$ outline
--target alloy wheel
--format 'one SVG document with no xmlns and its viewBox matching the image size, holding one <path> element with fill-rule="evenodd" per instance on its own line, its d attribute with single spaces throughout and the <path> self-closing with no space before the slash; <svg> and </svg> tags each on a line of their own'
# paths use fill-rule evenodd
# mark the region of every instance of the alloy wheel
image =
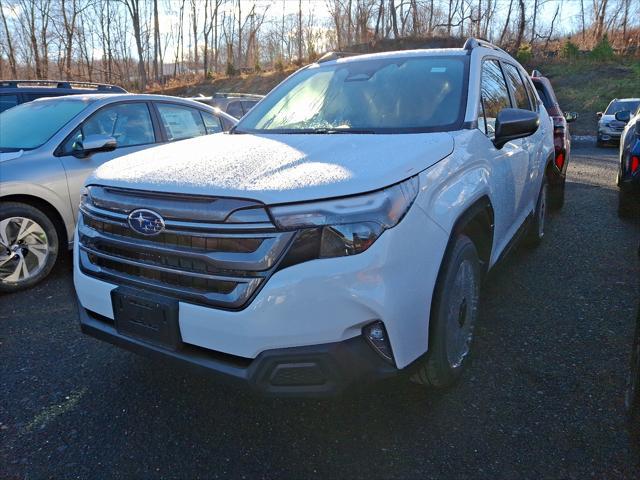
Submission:
<svg viewBox="0 0 640 480">
<path fill-rule="evenodd" d="M 50 252 L 49 241 L 43 228 L 35 221 L 29 218 L 17 216 L 0 220 L 0 283 L 22 283 L 36 276 L 45 268 Z"/>
<path fill-rule="evenodd" d="M 468 260 L 464 260 L 459 266 L 452 289 L 449 295 L 449 303 L 447 315 L 447 325 L 446 344 L 447 358 L 451 367 L 455 368 L 460 367 L 469 352 L 477 316 L 478 292 L 478 286 L 473 266 Z"/>
</svg>

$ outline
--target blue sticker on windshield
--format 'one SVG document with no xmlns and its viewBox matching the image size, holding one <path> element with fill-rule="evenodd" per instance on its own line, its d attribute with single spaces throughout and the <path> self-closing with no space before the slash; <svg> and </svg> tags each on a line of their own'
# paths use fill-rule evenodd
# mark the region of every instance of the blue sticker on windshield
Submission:
<svg viewBox="0 0 640 480">
<path fill-rule="evenodd" d="M 432 67 L 431 69 L 431 73 L 443 73 L 447 71 L 446 67 Z"/>
</svg>

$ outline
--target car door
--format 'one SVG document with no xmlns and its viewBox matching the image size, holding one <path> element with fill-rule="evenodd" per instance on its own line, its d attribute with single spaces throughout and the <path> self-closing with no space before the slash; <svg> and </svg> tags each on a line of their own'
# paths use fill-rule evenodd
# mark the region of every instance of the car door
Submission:
<svg viewBox="0 0 640 480">
<path fill-rule="evenodd" d="M 132 102 L 120 102 L 102 107 L 81 123 L 59 148 L 61 160 L 66 172 L 71 205 L 76 219 L 80 196 L 80 191 L 86 179 L 96 168 L 109 160 L 153 146 L 156 142 L 156 134 L 147 101 Z M 77 149 L 85 137 L 93 134 L 98 134 L 111 136 L 115 138 L 117 143 L 117 148 L 109 152 L 98 152 L 86 157 L 79 155 Z"/>
<path fill-rule="evenodd" d="M 479 110 L 478 126 L 488 138 L 488 148 L 484 153 L 488 156 L 493 178 L 492 193 L 496 203 L 494 207 L 496 215 L 495 220 L 495 230 L 496 252 L 500 252 L 513 236 L 524 220 L 520 207 L 523 187 L 522 183 L 528 169 L 528 153 L 523 147 L 521 142 L 517 140 L 506 143 L 501 149 L 497 149 L 492 142 L 495 137 L 495 121 L 501 109 L 513 107 L 504 74 L 498 60 L 492 59 L 485 59 L 482 64 L 481 81 L 481 100 Z"/>
<path fill-rule="evenodd" d="M 525 153 L 522 157 L 518 157 L 518 162 L 522 164 L 516 169 L 517 207 L 519 212 L 519 216 L 523 221 L 535 206 L 538 197 L 537 186 L 537 182 L 532 181 L 535 176 L 537 161 L 539 141 L 535 141 L 539 138 L 535 135 L 512 141 L 520 146 Z M 513 107 L 526 110 L 533 110 L 524 82 L 517 67 L 509 62 L 502 62 L 503 69 L 511 95 Z"/>
</svg>

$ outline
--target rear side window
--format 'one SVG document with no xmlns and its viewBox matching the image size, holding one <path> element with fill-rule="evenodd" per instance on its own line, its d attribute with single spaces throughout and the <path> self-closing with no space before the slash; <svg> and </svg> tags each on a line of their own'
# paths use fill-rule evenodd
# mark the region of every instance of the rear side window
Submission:
<svg viewBox="0 0 640 480">
<path fill-rule="evenodd" d="M 240 101 L 235 101 L 228 104 L 227 109 L 227 113 L 239 119 L 240 118 L 244 115 L 244 113 L 242 109 L 242 105 Z"/>
<path fill-rule="evenodd" d="M 248 101 L 243 101 L 242 104 L 243 110 L 245 114 L 257 103 L 257 101 L 253 101 L 252 100 Z"/>
<path fill-rule="evenodd" d="M 155 136 L 149 111 L 146 103 L 122 103 L 102 108 L 86 120 L 67 142 L 64 148 L 65 154 L 74 151 L 76 147 L 76 142 L 80 142 L 89 135 L 105 135 L 115 138 L 117 142 L 117 148 L 155 143 Z"/>
<path fill-rule="evenodd" d="M 175 141 L 205 135 L 206 131 L 204 123 L 199 110 L 187 107 L 162 103 L 158 103 L 157 107 L 169 141 Z"/>
<path fill-rule="evenodd" d="M 513 64 L 503 64 L 505 68 L 506 77 L 508 81 L 515 100 L 515 107 L 520 109 L 531 110 L 531 105 L 529 101 L 527 92 L 517 68 Z"/>
<path fill-rule="evenodd" d="M 6 94 L 4 95 L 0 95 L 0 112 L 2 112 L 18 104 L 18 99 L 17 95 L 14 95 Z"/>
<path fill-rule="evenodd" d="M 201 111 L 202 118 L 203 118 L 206 130 L 206 134 L 218 133 L 222 131 L 222 125 L 219 119 L 214 115 L 212 113 Z"/>
<path fill-rule="evenodd" d="M 479 115 L 478 123 L 485 123 L 484 132 L 490 137 L 494 137 L 495 127 L 495 121 L 499 113 L 502 109 L 511 107 L 511 103 L 505 79 L 500 66 L 498 62 L 494 60 L 488 60 L 483 63 L 481 81 L 481 104 L 482 108 Z"/>
</svg>

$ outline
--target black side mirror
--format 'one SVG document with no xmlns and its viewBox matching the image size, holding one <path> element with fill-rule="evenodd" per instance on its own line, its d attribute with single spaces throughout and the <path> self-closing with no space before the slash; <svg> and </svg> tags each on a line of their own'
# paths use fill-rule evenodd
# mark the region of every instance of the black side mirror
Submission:
<svg viewBox="0 0 640 480">
<path fill-rule="evenodd" d="M 599 120 L 603 115 L 603 112 L 597 112 L 596 115 Z"/>
<path fill-rule="evenodd" d="M 539 115 L 535 112 L 521 109 L 505 108 L 499 112 L 495 122 L 495 137 L 493 142 L 496 148 L 500 149 L 508 142 L 519 138 L 523 138 L 531 135 L 537 131 L 540 122 Z"/>
<path fill-rule="evenodd" d="M 564 112 L 564 117 L 567 123 L 570 123 L 576 121 L 578 118 L 578 113 L 576 112 Z"/>
<path fill-rule="evenodd" d="M 85 158 L 94 153 L 112 151 L 117 148 L 117 143 L 116 139 L 110 136 L 98 134 L 88 135 L 81 141 L 76 141 L 73 147 L 74 151 L 74 155 L 80 158 Z"/>
<path fill-rule="evenodd" d="M 629 122 L 631 118 L 631 113 L 632 112 L 624 110 L 626 111 L 620 111 L 615 113 L 615 119 L 619 121 L 624 122 L 625 124 Z"/>
</svg>

